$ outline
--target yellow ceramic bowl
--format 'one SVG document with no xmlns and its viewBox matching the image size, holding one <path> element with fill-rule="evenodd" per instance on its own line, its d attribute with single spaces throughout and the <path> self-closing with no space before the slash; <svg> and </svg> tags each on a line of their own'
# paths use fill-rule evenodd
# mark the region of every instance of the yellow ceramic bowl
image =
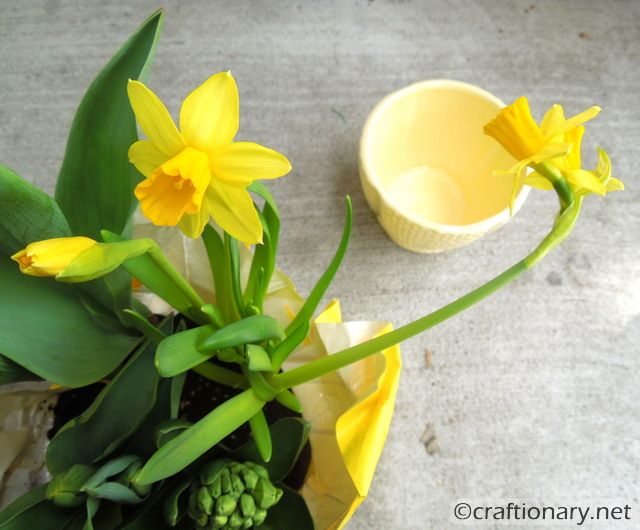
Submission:
<svg viewBox="0 0 640 530">
<path fill-rule="evenodd" d="M 400 246 L 415 252 L 438 252 L 463 246 L 506 223 L 510 219 L 509 204 L 513 182 L 509 176 L 493 174 L 495 170 L 506 170 L 516 162 L 495 140 L 483 134 L 483 127 L 505 105 L 497 97 L 473 85 L 451 80 L 430 80 L 414 84 L 388 95 L 374 108 L 365 125 L 360 143 L 360 176 L 366 198 L 387 234 Z M 525 186 L 518 194 L 513 212 L 522 206 L 530 188 Z"/>
</svg>

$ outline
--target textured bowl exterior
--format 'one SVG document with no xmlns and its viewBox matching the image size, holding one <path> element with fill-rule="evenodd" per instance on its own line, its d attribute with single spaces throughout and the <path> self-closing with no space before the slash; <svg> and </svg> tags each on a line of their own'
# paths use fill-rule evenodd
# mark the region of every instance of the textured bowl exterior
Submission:
<svg viewBox="0 0 640 530">
<path fill-rule="evenodd" d="M 454 232 L 428 227 L 420 223 L 415 222 L 392 206 L 383 198 L 379 194 L 377 190 L 369 181 L 362 164 L 360 164 L 359 169 L 361 183 L 366 200 L 376 215 L 379 222 L 391 240 L 403 248 L 416 253 L 437 253 L 461 247 L 471 243 L 485 234 L 497 229 L 504 225 L 507 220 L 500 220 L 486 229 L 463 231 L 458 230 Z"/>
<path fill-rule="evenodd" d="M 366 151 L 366 142 L 369 129 L 373 127 L 373 117 L 391 100 L 413 90 L 419 90 L 423 87 L 449 85 L 454 88 L 462 87 L 494 102 L 499 109 L 505 104 L 489 93 L 477 87 L 456 81 L 444 80 L 421 81 L 390 94 L 378 103 L 371 113 L 364 127 L 360 142 L 359 171 L 361 185 L 366 199 L 384 230 L 395 243 L 408 250 L 418 253 L 436 253 L 461 247 L 471 243 L 486 234 L 496 230 L 505 224 L 512 217 L 507 209 L 481 221 L 467 225 L 445 225 L 417 218 L 416 216 L 401 210 L 389 201 L 377 185 L 373 176 L 369 174 L 367 167 L 375 171 L 364 159 Z M 522 207 L 530 189 L 525 185 L 516 198 L 512 213 L 514 214 Z"/>
</svg>

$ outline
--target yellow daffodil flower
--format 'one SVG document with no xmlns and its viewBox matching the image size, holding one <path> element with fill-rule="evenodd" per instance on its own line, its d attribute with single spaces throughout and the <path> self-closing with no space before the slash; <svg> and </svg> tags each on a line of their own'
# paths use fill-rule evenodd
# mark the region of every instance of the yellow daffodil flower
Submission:
<svg viewBox="0 0 640 530">
<path fill-rule="evenodd" d="M 596 105 L 566 120 L 562 105 L 553 105 L 545 115 L 539 126 L 532 117 L 527 98 L 523 96 L 501 110 L 497 117 L 485 125 L 484 132 L 497 140 L 519 162 L 505 173 L 516 175 L 512 201 L 523 183 L 542 189 L 549 189 L 553 187 L 547 177 L 535 171 L 536 165 L 548 163 L 557 168 L 566 179 L 574 192 L 584 194 L 593 192 L 603 195 L 608 191 L 624 188 L 622 182 L 612 177 L 609 159 L 604 150 L 599 150 L 600 161 L 595 171 L 589 171 L 581 168 L 581 143 L 584 132 L 583 123 L 597 116 L 601 109 Z M 534 172 L 525 176 L 526 166 L 534 168 Z"/>
<path fill-rule="evenodd" d="M 155 224 L 161 226 L 178 226 L 188 237 L 199 238 L 211 215 L 219 226 L 232 236 L 248 245 L 262 242 L 262 226 L 247 188 L 254 180 L 279 178 L 289 172 L 292 167 L 286 157 L 276 151 L 252 142 L 233 142 L 239 126 L 239 99 L 236 83 L 230 72 L 222 72 L 211 77 L 187 96 L 180 110 L 179 131 L 161 100 L 141 82 L 129 80 L 128 96 L 139 126 L 148 139 L 135 142 L 129 150 L 129 159 L 146 178 L 134 189 L 143 213 Z"/>
<path fill-rule="evenodd" d="M 24 249 L 10 257 L 19 264 L 21 272 L 28 275 L 41 277 L 54 276 L 64 269 L 83 251 L 97 244 L 95 240 L 85 237 L 66 237 L 44 240 L 31 243 Z"/>
</svg>

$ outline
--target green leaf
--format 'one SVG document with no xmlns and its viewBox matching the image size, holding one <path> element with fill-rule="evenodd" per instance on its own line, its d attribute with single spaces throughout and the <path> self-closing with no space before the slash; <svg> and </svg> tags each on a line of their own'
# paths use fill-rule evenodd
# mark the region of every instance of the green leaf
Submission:
<svg viewBox="0 0 640 530">
<path fill-rule="evenodd" d="M 307 336 L 310 328 L 310 320 L 303 320 L 296 328 L 291 331 L 288 335 L 274 350 L 272 356 L 273 372 L 279 372 L 283 363 L 287 358 L 304 340 Z"/>
<path fill-rule="evenodd" d="M 137 139 L 136 122 L 127 97 L 127 83 L 129 79 L 145 80 L 152 62 L 163 21 L 163 13 L 160 9 L 152 15 L 121 48 L 101 71 L 88 89 L 76 113 L 69 136 L 64 160 L 60 172 L 56 189 L 56 198 L 74 233 L 85 235 L 98 239 L 100 229 L 107 229 L 121 234 L 128 225 L 135 206 L 133 190 L 142 177 L 128 160 L 128 149 Z"/>
<path fill-rule="evenodd" d="M 264 295 L 269 285 L 274 271 L 280 230 L 280 221 L 278 209 L 274 199 L 266 186 L 259 182 L 253 182 L 248 189 L 265 199 L 261 220 L 264 227 L 263 244 L 255 247 L 254 255 L 245 292 L 245 299 L 260 308 L 261 308 Z"/>
<path fill-rule="evenodd" d="M 300 414 L 303 412 L 303 408 L 300 402 L 296 396 L 289 390 L 284 390 L 279 392 L 275 399 L 279 403 L 292 411 Z"/>
<path fill-rule="evenodd" d="M 174 334 L 164 339 L 158 346 L 156 354 L 156 368 L 162 377 L 171 377 L 182 373 L 202 363 L 214 354 L 206 354 L 199 351 L 198 346 L 209 336 L 215 331 L 215 327 L 211 326 L 202 326 Z"/>
<path fill-rule="evenodd" d="M 52 440 L 47 451 L 47 466 L 52 473 L 59 473 L 74 464 L 91 464 L 110 453 L 135 431 L 145 418 L 155 403 L 159 378 L 153 364 L 155 345 L 147 340 L 138 350 L 116 376 L 101 392 L 89 408 L 82 414 L 65 425 Z"/>
<path fill-rule="evenodd" d="M 138 475 L 136 482 L 141 485 L 147 485 L 176 474 L 194 461 L 252 417 L 264 406 L 265 402 L 257 398 L 253 391 L 249 389 L 231 398 L 215 409 L 188 429 L 184 431 L 161 447 L 147 462 Z"/>
<path fill-rule="evenodd" d="M 66 219 L 55 201 L 40 189 L 32 185 L 10 170 L 0 165 L 0 203 L 3 207 L 3 213 L 0 217 L 0 253 L 10 256 L 35 241 L 72 235 Z M 92 282 L 82 286 L 82 290 L 100 304 L 98 311 L 104 312 L 106 308 L 111 319 L 113 311 L 121 308 L 127 303 L 130 297 L 129 277 L 123 278 L 115 273 L 98 282 Z M 90 305 L 96 306 L 96 302 L 86 301 Z"/>
<path fill-rule="evenodd" d="M 271 317 L 264 315 L 254 315 L 232 323 L 216 331 L 203 341 L 199 349 L 203 352 L 208 352 L 237 346 L 251 343 L 255 343 L 276 338 L 281 340 L 284 336 L 282 329 L 276 320 Z"/>
<path fill-rule="evenodd" d="M 117 482 L 107 482 L 92 488 L 87 488 L 87 493 L 93 497 L 104 499 L 119 503 L 130 504 L 138 504 L 143 500 L 134 492 L 124 485 Z"/>
<path fill-rule="evenodd" d="M 329 265 L 315 286 L 294 320 L 289 324 L 286 330 L 287 335 L 296 329 L 302 322 L 310 320 L 328 287 L 333 279 L 341 264 L 346 253 L 351 234 L 353 217 L 351 201 L 348 195 L 345 200 L 346 208 L 346 214 L 344 227 L 342 237 L 338 248 Z"/>
<path fill-rule="evenodd" d="M 31 381 L 40 380 L 41 378 L 25 369 L 21 366 L 0 354 L 0 385 L 11 383 L 26 381 Z"/>
<path fill-rule="evenodd" d="M 56 202 L 47 194 L 4 166 L 0 165 L 0 204 L 2 204 L 2 215 L 0 215 L 0 253 L 9 256 L 26 247 L 29 243 L 45 239 L 71 236 L 71 231 L 67 222 Z"/>
<path fill-rule="evenodd" d="M 194 480 L 193 476 L 190 475 L 183 478 L 171 491 L 167 497 L 163 507 L 164 518 L 171 526 L 175 526 L 184 514 L 186 501 L 185 497 L 189 487 Z"/>
<path fill-rule="evenodd" d="M 83 386 L 101 379 L 113 371 L 133 348 L 138 338 L 121 333 L 120 329 L 99 324 L 94 321 L 74 293 L 70 286 L 59 284 L 49 279 L 29 277 L 20 273 L 18 267 L 9 259 L 0 255 L 0 351 L 3 355 L 44 379 L 69 387 Z"/>
<path fill-rule="evenodd" d="M 134 511 L 129 516 L 126 520 L 117 527 L 118 530 L 170 530 L 172 527 L 168 525 L 164 519 L 163 512 L 163 506 L 165 500 L 178 484 L 178 480 L 170 480 L 163 483 L 161 487 L 155 490 L 147 500 Z M 193 530 L 193 521 L 187 518 L 181 522 L 187 525 L 179 524 L 175 528 L 181 530 Z"/>
<path fill-rule="evenodd" d="M 171 399 L 172 389 L 174 382 L 177 378 L 161 379 L 158 386 L 158 392 L 156 401 L 153 408 L 136 430 L 125 452 L 140 455 L 141 458 L 145 459 L 152 455 L 156 448 L 154 441 L 155 432 L 159 424 L 165 421 L 173 418 L 171 407 Z"/>
<path fill-rule="evenodd" d="M 21 496 L 6 508 L 0 515 L 0 530 L 22 530 L 29 529 L 46 530 L 63 529 L 76 517 L 77 511 L 58 507 L 44 497 L 47 486 L 43 485 Z"/>
<path fill-rule="evenodd" d="M 246 351 L 249 370 L 254 371 L 272 371 L 273 369 L 270 357 L 266 351 L 260 346 L 253 344 L 247 344 Z"/>
<path fill-rule="evenodd" d="M 156 356 L 156 366 L 160 374 L 164 377 L 170 377 L 184 372 L 201 364 L 214 355 L 215 351 L 225 348 L 229 348 L 253 342 L 259 342 L 273 338 L 282 338 L 282 329 L 276 320 L 270 317 L 261 315 L 255 315 L 232 323 L 218 330 L 210 325 L 198 327 L 169 336 L 159 344 Z M 237 380 L 237 376 L 232 379 Z M 232 381 L 228 382 L 232 386 Z"/>
<path fill-rule="evenodd" d="M 249 423 L 253 439 L 255 443 L 261 458 L 264 462 L 268 462 L 271 460 L 273 447 L 268 424 L 264 412 L 261 410 L 249 420 Z"/>
<path fill-rule="evenodd" d="M 97 487 L 105 482 L 109 478 L 117 475 L 122 472 L 139 459 L 136 455 L 123 455 L 107 462 L 107 463 L 103 465 L 90 476 L 82 486 L 83 490 Z"/>
<path fill-rule="evenodd" d="M 301 495 L 285 485 L 281 485 L 277 486 L 283 490 L 283 495 L 279 502 L 270 508 L 264 523 L 256 527 L 256 530 L 279 530 L 284 529 L 307 530 L 315 530 L 315 525 L 304 499 Z"/>
<path fill-rule="evenodd" d="M 88 497 L 86 500 L 86 508 L 87 514 L 85 523 L 82 530 L 94 530 L 93 520 L 98 511 L 100 507 L 101 502 L 98 498 Z"/>
<path fill-rule="evenodd" d="M 263 466 L 268 470 L 270 478 L 274 483 L 283 480 L 289 473 L 295 464 L 302 450 L 308 439 L 311 424 L 300 418 L 284 418 L 274 423 L 269 427 L 272 443 L 276 450 L 273 454 L 271 459 L 268 463 L 262 458 L 254 440 L 251 440 L 236 450 L 232 452 L 231 457 L 236 460 L 242 461 L 246 460 L 253 461 Z"/>
</svg>

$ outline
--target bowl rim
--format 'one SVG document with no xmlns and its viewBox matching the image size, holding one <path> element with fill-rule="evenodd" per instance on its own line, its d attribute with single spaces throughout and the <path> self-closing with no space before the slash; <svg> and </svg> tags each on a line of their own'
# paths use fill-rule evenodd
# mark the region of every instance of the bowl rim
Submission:
<svg viewBox="0 0 640 530">
<path fill-rule="evenodd" d="M 363 178 L 374 188 L 378 198 L 386 206 L 405 219 L 426 229 L 456 234 L 483 233 L 505 223 L 520 210 L 526 199 L 530 190 L 529 186 L 523 185 L 515 199 L 512 212 L 508 206 L 495 214 L 476 222 L 462 225 L 445 224 L 423 218 L 412 212 L 402 210 L 381 190 L 377 173 L 371 160 L 368 147 L 371 143 L 371 137 L 379 120 L 386 109 L 398 100 L 414 93 L 440 88 L 452 88 L 458 91 L 473 94 L 487 100 L 496 105 L 498 109 L 505 108 L 505 103 L 489 92 L 475 85 L 461 81 L 443 78 L 419 81 L 387 94 L 376 104 L 365 122 L 360 139 L 359 150 L 359 161 Z"/>
</svg>

